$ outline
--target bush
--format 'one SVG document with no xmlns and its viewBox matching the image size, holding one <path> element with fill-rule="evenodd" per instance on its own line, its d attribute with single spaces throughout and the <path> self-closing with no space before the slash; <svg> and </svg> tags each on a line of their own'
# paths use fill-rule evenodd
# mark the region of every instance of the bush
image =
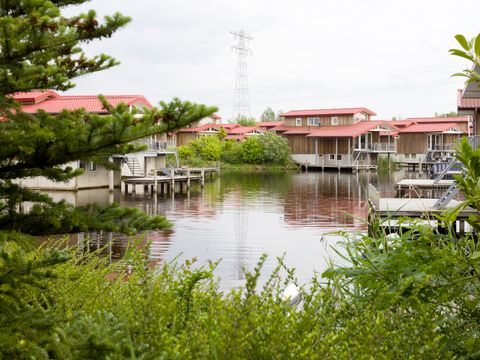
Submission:
<svg viewBox="0 0 480 360">
<path fill-rule="evenodd" d="M 197 143 L 199 150 L 200 156 L 204 159 L 208 161 L 219 161 L 221 154 L 221 143 L 220 139 L 216 136 L 204 136 L 197 139 Z"/>
<path fill-rule="evenodd" d="M 241 147 L 240 151 L 243 162 L 249 164 L 261 164 L 263 161 L 263 148 L 257 136 L 249 137 L 241 143 Z"/>
<path fill-rule="evenodd" d="M 222 143 L 222 151 L 221 160 L 229 164 L 241 164 L 242 162 L 241 149 L 241 144 L 235 141 L 231 140 L 228 140 Z"/>
<path fill-rule="evenodd" d="M 265 132 L 263 135 L 258 137 L 258 140 L 262 148 L 263 154 L 263 161 L 264 163 L 285 165 L 291 161 L 290 146 L 289 148 L 288 140 L 271 132 Z"/>
</svg>

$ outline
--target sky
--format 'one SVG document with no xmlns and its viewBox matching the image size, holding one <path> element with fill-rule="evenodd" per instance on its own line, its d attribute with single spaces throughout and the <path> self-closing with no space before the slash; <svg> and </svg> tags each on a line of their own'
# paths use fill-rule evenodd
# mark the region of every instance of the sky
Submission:
<svg viewBox="0 0 480 360">
<path fill-rule="evenodd" d="M 235 44 L 231 31 L 243 30 L 253 37 L 250 46 L 253 55 L 247 58 L 250 105 L 250 115 L 258 119 L 268 106 L 276 112 L 294 110 L 351 107 L 367 107 L 377 113 L 376 119 L 385 119 L 427 116 L 456 110 L 456 89 L 463 88 L 464 79 L 450 76 L 470 66 L 466 60 L 449 55 L 448 50 L 459 47 L 453 37 L 459 33 L 471 38 L 480 32 L 478 17 L 480 6 L 479 0 L 382 0 L 235 0 L 118 0 L 114 1 L 94 0 L 81 6 L 65 9 L 66 16 L 94 8 L 99 16 L 110 15 L 118 11 L 133 18 L 131 23 L 109 38 L 82 46 L 89 55 L 104 53 L 111 55 L 122 63 L 117 67 L 77 79 L 77 85 L 69 94 L 142 94 L 155 105 L 160 101 L 170 101 L 173 97 L 219 107 L 218 114 L 227 122 L 232 118 L 233 110 L 237 55 L 230 47 Z"/>
</svg>

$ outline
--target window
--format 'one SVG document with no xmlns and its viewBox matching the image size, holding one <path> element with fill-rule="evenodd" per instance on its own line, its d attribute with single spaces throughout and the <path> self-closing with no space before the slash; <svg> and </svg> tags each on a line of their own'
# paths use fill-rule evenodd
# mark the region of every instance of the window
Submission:
<svg viewBox="0 0 480 360">
<path fill-rule="evenodd" d="M 319 126 L 320 122 L 320 118 L 318 117 L 311 117 L 307 118 L 307 125 L 310 126 Z"/>
<path fill-rule="evenodd" d="M 97 171 L 97 164 L 93 162 L 90 162 L 90 165 L 89 170 L 93 172 Z"/>
<path fill-rule="evenodd" d="M 296 118 L 296 124 L 295 122 L 296 126 L 302 126 L 302 118 Z"/>
<path fill-rule="evenodd" d="M 334 154 L 330 154 L 329 157 L 330 160 L 335 160 L 335 155 Z"/>
<path fill-rule="evenodd" d="M 80 168 L 85 170 L 87 166 L 86 167 L 86 162 L 82 160 L 80 160 L 79 163 L 79 168 Z"/>
<path fill-rule="evenodd" d="M 338 117 L 332 117 L 331 120 L 331 124 L 334 125 L 338 125 Z"/>
</svg>

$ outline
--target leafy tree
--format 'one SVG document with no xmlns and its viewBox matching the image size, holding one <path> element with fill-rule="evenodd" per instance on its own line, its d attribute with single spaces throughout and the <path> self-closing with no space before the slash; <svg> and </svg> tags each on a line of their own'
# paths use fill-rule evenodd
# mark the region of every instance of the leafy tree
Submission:
<svg viewBox="0 0 480 360">
<path fill-rule="evenodd" d="M 257 138 L 262 148 L 263 155 L 262 157 L 264 163 L 279 164 L 287 164 L 291 159 L 290 148 L 288 142 L 288 140 L 272 132 L 267 131 Z"/>
<path fill-rule="evenodd" d="M 267 122 L 270 121 L 274 121 L 276 117 L 275 113 L 272 109 L 271 107 L 266 107 L 268 108 L 264 110 L 261 116 L 261 121 Z"/>
<path fill-rule="evenodd" d="M 435 112 L 435 117 L 456 117 L 458 115 L 456 111 L 449 111 L 451 112 L 443 113 L 439 113 Z"/>
<path fill-rule="evenodd" d="M 243 116 L 239 116 L 235 119 L 235 123 L 236 123 L 242 126 L 252 126 L 256 125 L 256 121 L 254 118 Z"/>
<path fill-rule="evenodd" d="M 480 66 L 480 33 L 475 37 L 469 41 L 463 35 L 459 34 L 455 36 L 457 41 L 460 45 L 462 49 L 450 49 L 449 51 L 452 55 L 464 58 L 470 61 L 475 66 L 471 69 L 466 69 L 459 73 L 454 74 L 453 76 L 459 76 L 467 78 L 467 83 L 480 82 L 480 75 L 477 67 Z"/>
<path fill-rule="evenodd" d="M 257 136 L 251 136 L 244 140 L 241 144 L 240 152 L 243 162 L 249 164 L 259 164 L 263 162 L 263 149 L 261 144 Z"/>
</svg>

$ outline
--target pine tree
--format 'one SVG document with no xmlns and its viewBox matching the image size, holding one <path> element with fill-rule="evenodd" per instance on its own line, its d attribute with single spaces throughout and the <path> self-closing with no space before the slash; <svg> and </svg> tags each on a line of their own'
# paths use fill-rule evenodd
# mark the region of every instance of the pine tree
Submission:
<svg viewBox="0 0 480 360">
<path fill-rule="evenodd" d="M 134 116 L 124 104 L 113 108 L 103 99 L 104 106 L 110 110 L 110 116 L 100 116 L 81 111 L 64 111 L 56 116 L 41 111 L 33 115 L 22 112 L 10 95 L 18 92 L 45 89 L 65 90 L 74 86 L 72 80 L 76 77 L 107 69 L 117 64 L 116 60 L 104 54 L 89 58 L 83 53 L 79 45 L 97 39 L 108 38 L 117 30 L 127 24 L 130 19 L 117 13 L 100 22 L 93 11 L 68 18 L 61 16 L 61 8 L 82 3 L 86 0 L 26 0 L 16 1 L 2 0 L 0 6 L 0 114 L 3 119 L 0 126 L 0 230 L 13 230 L 35 235 L 105 229 L 125 232 L 142 229 L 157 228 L 165 225 L 165 220 L 159 217 L 150 218 L 138 211 L 130 209 L 122 209 L 115 205 L 105 207 L 93 206 L 83 209 L 77 209 L 63 202 L 55 203 L 47 196 L 18 186 L 18 180 L 29 176 L 43 176 L 56 181 L 65 181 L 79 175 L 82 170 L 61 166 L 72 161 L 87 160 L 113 167 L 108 161 L 109 156 L 129 153 L 140 150 L 139 146 L 132 145 L 130 141 L 154 134 L 170 131 L 212 114 L 217 109 L 175 99 L 170 103 L 161 103 L 160 109 L 147 110 L 141 120 Z M 23 201 L 35 202 L 36 206 L 28 213 L 18 213 L 18 205 Z"/>
<path fill-rule="evenodd" d="M 81 160 L 93 161 L 111 168 L 115 165 L 109 162 L 109 157 L 139 151 L 141 146 L 132 145 L 131 141 L 155 134 L 177 129 L 214 113 L 218 109 L 175 99 L 170 103 L 160 103 L 160 107 L 146 110 L 142 117 L 135 116 L 124 103 L 114 108 L 101 98 L 110 115 L 100 116 L 81 110 L 65 111 L 55 115 L 40 111 L 35 114 L 24 113 L 12 97 L 14 93 L 36 90 L 67 90 L 74 86 L 73 80 L 77 77 L 108 69 L 117 64 L 116 60 L 104 54 L 88 58 L 79 46 L 93 40 L 109 38 L 131 20 L 118 13 L 99 21 L 94 11 L 66 18 L 60 13 L 64 8 L 84 3 L 88 0 L 0 0 L 0 223 L 0 357 L 11 358 L 48 358 L 54 353 L 61 358 L 62 336 L 58 330 L 59 319 L 50 318 L 49 308 L 54 307 L 54 299 L 45 298 L 42 305 L 26 303 L 22 295 L 32 287 L 41 288 L 42 280 L 52 276 L 52 267 L 68 258 L 67 253 L 56 249 L 46 249 L 44 256 L 32 257 L 27 254 L 33 243 L 33 235 L 63 234 L 84 231 L 102 230 L 134 233 L 140 230 L 162 228 L 169 224 L 164 217 L 150 217 L 136 209 L 122 208 L 118 205 L 75 207 L 63 201 L 55 202 L 47 195 L 22 187 L 19 180 L 27 177 L 42 176 L 55 181 L 65 181 L 79 175 L 82 170 L 65 167 L 69 162 Z M 35 204 L 28 212 L 20 211 L 23 201 Z"/>
</svg>

